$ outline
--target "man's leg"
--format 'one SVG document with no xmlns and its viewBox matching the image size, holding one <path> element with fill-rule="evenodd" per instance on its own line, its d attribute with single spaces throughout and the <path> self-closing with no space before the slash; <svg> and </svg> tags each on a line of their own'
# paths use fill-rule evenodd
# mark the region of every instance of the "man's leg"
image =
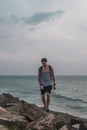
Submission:
<svg viewBox="0 0 87 130">
<path fill-rule="evenodd" d="M 49 86 L 48 86 L 46 90 L 47 92 L 47 104 L 46 109 L 47 107 L 47 112 L 49 112 L 50 99 L 51 89 L 52 91 L 52 85 L 51 85 Z"/>
<path fill-rule="evenodd" d="M 47 109 L 49 109 L 50 99 L 50 93 L 47 93 L 47 107 L 46 105 Z"/>
<path fill-rule="evenodd" d="M 46 94 L 42 95 L 42 99 L 44 106 L 45 109 L 47 105 L 46 102 L 45 95 Z"/>
<path fill-rule="evenodd" d="M 44 86 L 42 90 L 41 88 L 42 101 L 44 105 L 44 108 L 46 108 L 46 104 L 47 104 L 45 96 L 46 88 Z"/>
</svg>

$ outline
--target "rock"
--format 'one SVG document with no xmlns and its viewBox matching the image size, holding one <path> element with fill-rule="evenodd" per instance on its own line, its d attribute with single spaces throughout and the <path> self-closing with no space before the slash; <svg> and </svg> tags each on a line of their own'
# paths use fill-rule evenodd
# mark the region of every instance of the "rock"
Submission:
<svg viewBox="0 0 87 130">
<path fill-rule="evenodd" d="M 55 115 L 53 114 L 47 114 L 45 117 L 41 118 L 34 122 L 31 122 L 33 123 L 29 126 L 27 127 L 30 128 L 33 130 L 54 130 L 53 121 L 54 123 Z"/>
<path fill-rule="evenodd" d="M 22 101 L 17 98 L 18 97 L 13 97 L 12 95 L 8 94 L 3 94 L 1 95 L 0 96 L 0 130 L 87 130 L 87 120 L 85 119 L 84 119 L 70 115 L 66 113 L 62 113 L 51 111 L 49 113 L 45 112 L 45 111 L 34 104 L 29 104 L 22 100 Z"/>
<path fill-rule="evenodd" d="M 0 95 L 0 107 L 1 105 L 0 110 L 0 124 L 2 124 L 8 127 L 8 125 L 11 129 L 13 125 L 14 129 L 16 126 L 19 130 L 21 129 L 26 130 L 27 125 L 31 122 L 45 116 L 47 113 L 43 111 L 38 107 L 35 105 L 26 103 L 25 101 L 21 101 L 17 98 L 12 96 L 13 95 L 7 94 L 4 94 Z"/>
<path fill-rule="evenodd" d="M 0 124 L 7 127 L 8 128 L 13 128 L 14 127 L 15 128 L 19 127 L 18 128 L 24 127 L 25 129 L 25 127 L 28 122 L 25 118 L 24 116 L 17 114 L 19 113 L 14 113 L 13 111 L 13 113 L 9 111 L 4 108 L 0 107 Z M 1 129 L 3 130 L 7 128 L 5 128 Z M 14 130 L 15 129 L 13 129 L 13 130 Z"/>
<path fill-rule="evenodd" d="M 77 128 L 75 129 L 79 130 L 80 126 L 80 124 L 79 124 L 72 125 L 72 128 Z"/>
<path fill-rule="evenodd" d="M 80 123 L 80 127 L 79 130 L 87 130 L 87 121 L 82 122 Z"/>
<path fill-rule="evenodd" d="M 5 127 L 1 125 L 0 125 L 0 130 L 7 130 L 9 129 Z"/>
<path fill-rule="evenodd" d="M 4 94 L 0 95 L 0 106 L 4 107 L 8 104 L 6 103 L 13 103 L 14 102 L 15 103 L 19 102 L 19 99 L 12 96 L 13 95 L 2 93 Z"/>
<path fill-rule="evenodd" d="M 58 130 L 69 130 L 69 127 L 67 125 L 63 125 L 65 126 L 61 126 L 63 127 Z"/>
</svg>

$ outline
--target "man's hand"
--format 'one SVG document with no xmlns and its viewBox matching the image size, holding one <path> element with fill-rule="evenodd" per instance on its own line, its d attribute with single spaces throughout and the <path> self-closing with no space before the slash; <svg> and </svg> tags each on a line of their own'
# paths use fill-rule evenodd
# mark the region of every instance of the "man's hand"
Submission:
<svg viewBox="0 0 87 130">
<path fill-rule="evenodd" d="M 52 89 L 53 88 L 55 91 L 56 89 L 56 85 L 53 85 Z"/>
<path fill-rule="evenodd" d="M 42 86 L 41 84 L 40 89 L 43 90 L 44 88 L 43 84 Z"/>
</svg>

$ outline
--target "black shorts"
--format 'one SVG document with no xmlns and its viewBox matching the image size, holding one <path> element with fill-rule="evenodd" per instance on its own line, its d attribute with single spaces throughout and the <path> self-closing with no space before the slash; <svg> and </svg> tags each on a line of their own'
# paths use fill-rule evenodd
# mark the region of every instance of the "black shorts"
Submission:
<svg viewBox="0 0 87 130">
<path fill-rule="evenodd" d="M 44 86 L 43 90 L 42 88 L 41 91 L 41 95 L 44 95 L 46 93 L 51 93 L 52 87 L 52 85 L 48 85 L 50 86 Z"/>
</svg>

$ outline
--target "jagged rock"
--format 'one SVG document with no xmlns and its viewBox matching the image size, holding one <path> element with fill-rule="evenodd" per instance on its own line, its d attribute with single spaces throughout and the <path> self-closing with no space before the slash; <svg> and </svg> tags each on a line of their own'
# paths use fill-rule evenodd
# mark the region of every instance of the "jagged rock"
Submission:
<svg viewBox="0 0 87 130">
<path fill-rule="evenodd" d="M 82 122 L 84 121 L 82 121 L 80 125 L 80 126 L 79 130 L 87 130 L 87 121 Z"/>
<path fill-rule="evenodd" d="M 4 108 L 0 107 L 0 124 L 6 126 L 10 128 L 16 127 L 21 128 L 22 127 L 23 128 L 24 127 L 25 128 L 27 123 L 29 122 L 24 118 L 26 117 L 22 117 L 24 116 L 17 114 L 19 113 L 13 113 L 9 111 Z M 7 128 L 4 128 L 1 130 L 5 129 Z"/>
<path fill-rule="evenodd" d="M 53 114 L 47 114 L 45 117 L 41 118 L 34 122 L 31 122 L 33 123 L 29 126 L 27 127 L 30 128 L 33 130 L 54 130 L 53 121 L 54 123 L 55 115 Z"/>
<path fill-rule="evenodd" d="M 11 96 L 13 95 L 7 94 L 3 94 L 1 95 L 0 96 L 0 130 L 87 130 L 87 120 L 85 119 L 84 119 L 70 115 L 66 113 L 62 113 L 51 111 L 49 113 L 45 112 L 45 111 L 34 104 L 30 104 L 20 100 L 16 97 Z"/>
<path fill-rule="evenodd" d="M 67 125 L 63 125 L 65 126 L 61 126 L 63 127 L 58 130 L 69 130 L 69 127 Z"/>
<path fill-rule="evenodd" d="M 19 99 L 16 97 L 11 96 L 13 95 L 2 93 L 4 94 L 0 95 L 0 106 L 4 107 L 8 104 L 6 103 L 14 103 L 12 102 L 16 103 L 19 102 Z"/>
<path fill-rule="evenodd" d="M 5 127 L 1 125 L 0 125 L 0 130 L 7 130 L 9 129 Z"/>
<path fill-rule="evenodd" d="M 17 98 L 16 98 L 9 94 L 4 94 L 0 95 L 0 107 L 1 105 L 0 110 L 0 123 L 5 125 L 8 126 L 12 127 L 12 125 L 14 126 L 19 125 L 17 126 L 19 130 L 21 129 L 22 130 L 26 130 L 26 128 L 27 124 L 28 124 L 33 121 L 45 116 L 47 113 L 43 111 L 38 107 L 35 105 L 26 103 L 25 101 L 21 101 Z"/>
<path fill-rule="evenodd" d="M 72 125 L 72 128 L 74 128 L 78 130 L 79 130 L 80 126 L 80 124 L 79 124 Z"/>
</svg>

